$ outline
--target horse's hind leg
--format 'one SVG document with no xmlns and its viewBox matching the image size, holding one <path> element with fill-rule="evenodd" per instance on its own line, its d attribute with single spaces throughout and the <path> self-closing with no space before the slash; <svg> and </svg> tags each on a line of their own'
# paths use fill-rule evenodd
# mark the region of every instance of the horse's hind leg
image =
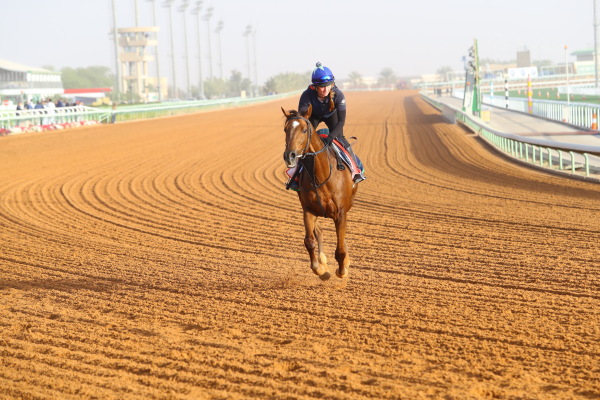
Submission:
<svg viewBox="0 0 600 400">
<path fill-rule="evenodd" d="M 347 253 L 347 248 L 345 243 L 346 225 L 346 214 L 342 213 L 335 221 L 336 232 L 337 238 L 337 244 L 335 253 L 335 257 L 337 261 L 339 266 L 336 271 L 336 275 L 341 278 L 347 277 L 349 269 L 350 259 Z"/>
<path fill-rule="evenodd" d="M 317 225 L 317 217 L 307 212 L 304 212 L 305 236 L 304 242 L 309 255 L 311 268 L 315 274 L 324 279 L 329 279 L 329 273 L 327 269 L 326 260 L 322 257 L 320 252 L 321 242 L 321 229 Z"/>
</svg>

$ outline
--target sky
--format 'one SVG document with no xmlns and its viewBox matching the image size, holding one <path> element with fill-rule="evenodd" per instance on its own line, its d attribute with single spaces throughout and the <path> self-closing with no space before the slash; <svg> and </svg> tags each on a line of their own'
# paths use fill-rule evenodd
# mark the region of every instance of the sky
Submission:
<svg viewBox="0 0 600 400">
<path fill-rule="evenodd" d="M 391 68 L 399 78 L 434 73 L 442 67 L 463 71 L 462 58 L 477 38 L 480 58 L 515 60 L 517 51 L 530 50 L 532 60 L 546 59 L 564 63 L 566 45 L 568 60 L 573 61 L 570 51 L 594 48 L 594 0 L 301 0 L 203 0 L 202 16 L 210 5 L 214 12 L 208 26 L 205 20 L 200 22 L 200 44 L 203 76 L 208 77 L 211 64 L 214 77 L 220 77 L 219 48 L 224 79 L 228 78 L 234 69 L 248 76 L 248 50 L 250 46 L 250 75 L 261 84 L 274 75 L 287 72 L 305 73 L 312 70 L 317 60 L 331 68 L 337 79 L 346 79 L 352 71 L 364 77 L 378 77 L 383 68 Z M 113 26 L 113 0 L 0 0 L 0 38 L 0 59 L 35 67 L 52 66 L 58 70 L 64 67 L 78 68 L 101 65 L 115 69 L 115 51 L 109 34 Z M 172 53 L 175 59 L 178 86 L 185 87 L 187 79 L 185 52 L 184 13 L 177 11 L 184 0 L 174 0 L 173 14 L 174 50 L 171 46 L 169 8 L 164 7 L 165 0 L 156 0 L 161 76 L 172 78 Z M 191 85 L 196 84 L 199 76 L 197 20 L 189 7 L 186 16 Z M 115 0 L 118 28 L 136 26 L 135 0 Z M 153 0 L 137 0 L 140 27 L 153 25 Z M 249 24 L 255 29 L 254 42 L 242 35 Z M 215 30 L 218 21 L 224 21 L 219 43 Z M 210 64 L 208 54 L 209 43 L 211 51 Z"/>
</svg>

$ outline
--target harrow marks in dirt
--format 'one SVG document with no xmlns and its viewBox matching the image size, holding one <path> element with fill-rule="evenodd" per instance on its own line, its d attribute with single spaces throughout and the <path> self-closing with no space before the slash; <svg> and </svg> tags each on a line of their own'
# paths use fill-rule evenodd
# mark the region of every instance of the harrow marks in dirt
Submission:
<svg viewBox="0 0 600 400">
<path fill-rule="evenodd" d="M 280 106 L 295 108 L 296 99 L 244 108 L 62 132 L 5 137 L 0 144 L 0 398 L 207 399 L 505 398 L 552 399 L 600 397 L 600 249 L 600 185 L 546 175 L 508 162 L 488 152 L 476 138 L 447 123 L 412 91 L 379 93 L 348 93 L 349 113 L 346 135 L 360 137 L 355 149 L 365 162 L 368 178 L 360 187 L 349 220 L 350 279 L 322 282 L 312 274 L 303 245 L 303 228 L 297 195 L 284 190 L 283 139 Z M 333 262 L 334 232 L 331 221 L 324 221 L 327 255 Z"/>
</svg>

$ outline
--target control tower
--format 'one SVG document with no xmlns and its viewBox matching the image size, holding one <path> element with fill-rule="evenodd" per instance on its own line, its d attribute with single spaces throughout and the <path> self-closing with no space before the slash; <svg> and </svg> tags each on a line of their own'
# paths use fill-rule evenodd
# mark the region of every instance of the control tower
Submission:
<svg viewBox="0 0 600 400">
<path fill-rule="evenodd" d="M 166 98 L 166 86 L 157 81 L 156 77 L 150 75 L 149 68 L 149 64 L 155 62 L 154 49 L 158 44 L 157 35 L 159 31 L 159 27 L 155 26 L 145 27 L 118 28 L 118 55 L 122 90 L 126 97 L 134 101 L 153 102 L 158 101 L 159 97 L 158 93 L 159 87 Z"/>
</svg>

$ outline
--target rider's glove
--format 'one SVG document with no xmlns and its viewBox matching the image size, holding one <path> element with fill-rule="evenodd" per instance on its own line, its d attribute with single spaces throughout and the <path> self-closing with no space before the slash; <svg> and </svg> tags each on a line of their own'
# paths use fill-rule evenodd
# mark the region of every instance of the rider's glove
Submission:
<svg viewBox="0 0 600 400">
<path fill-rule="evenodd" d="M 334 139 L 332 135 L 329 135 L 323 139 L 325 145 L 328 146 L 332 144 L 330 143 L 332 143 Z"/>
</svg>

